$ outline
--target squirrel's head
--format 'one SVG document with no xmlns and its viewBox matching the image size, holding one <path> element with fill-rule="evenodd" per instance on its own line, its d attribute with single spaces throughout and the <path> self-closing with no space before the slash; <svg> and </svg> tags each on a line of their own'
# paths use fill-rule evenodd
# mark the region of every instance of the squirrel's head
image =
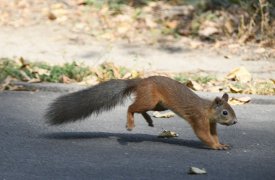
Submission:
<svg viewBox="0 0 275 180">
<path fill-rule="evenodd" d="M 212 113 L 211 114 L 210 120 L 212 121 L 220 124 L 229 126 L 237 123 L 237 119 L 234 111 L 230 105 L 228 103 L 229 96 L 226 92 L 222 97 L 223 98 L 216 97 L 212 103 L 211 108 Z"/>
</svg>

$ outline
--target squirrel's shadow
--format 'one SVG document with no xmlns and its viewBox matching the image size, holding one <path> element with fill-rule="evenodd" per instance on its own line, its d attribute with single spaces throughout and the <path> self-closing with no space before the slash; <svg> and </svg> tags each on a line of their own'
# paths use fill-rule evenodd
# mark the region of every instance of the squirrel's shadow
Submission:
<svg viewBox="0 0 275 180">
<path fill-rule="evenodd" d="M 122 133 L 118 133 L 98 132 L 59 132 L 57 133 L 52 133 L 44 134 L 43 137 L 49 139 L 70 140 L 75 139 L 73 140 L 80 139 L 88 139 L 105 138 L 109 138 L 113 137 L 117 138 L 118 143 L 122 145 L 126 145 L 129 143 L 140 143 L 145 141 L 152 142 L 158 142 L 170 144 L 175 145 L 183 146 L 200 149 L 208 149 L 199 141 L 191 140 L 187 140 L 176 138 L 171 138 L 167 139 L 163 138 L 160 138 L 154 135 L 144 134 L 138 134 Z"/>
</svg>

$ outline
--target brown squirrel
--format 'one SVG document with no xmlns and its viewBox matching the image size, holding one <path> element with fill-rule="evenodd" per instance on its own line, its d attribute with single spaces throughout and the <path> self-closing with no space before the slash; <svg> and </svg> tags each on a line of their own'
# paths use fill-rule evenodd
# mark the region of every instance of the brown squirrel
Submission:
<svg viewBox="0 0 275 180">
<path fill-rule="evenodd" d="M 46 116 L 50 124 L 55 125 L 63 123 L 76 121 L 76 120 L 85 118 L 94 113 L 98 114 L 103 111 L 108 110 L 123 102 L 126 97 L 133 93 L 135 94 L 135 101 L 128 107 L 126 128 L 131 131 L 134 127 L 134 113 L 141 113 L 149 125 L 153 127 L 153 121 L 146 111 L 161 111 L 169 109 L 171 110 L 189 122 L 198 138 L 212 149 L 222 150 L 229 149 L 228 145 L 219 143 L 216 126 L 217 123 L 224 125 L 232 125 L 237 123 L 235 112 L 227 102 L 229 97 L 226 93 L 221 98 L 217 97 L 212 101 L 201 98 L 192 91 L 185 85 L 178 82 L 167 77 L 157 76 L 153 76 L 143 79 L 119 80 L 112 80 L 104 82 L 92 87 L 62 96 L 56 99 L 47 109 Z"/>
</svg>

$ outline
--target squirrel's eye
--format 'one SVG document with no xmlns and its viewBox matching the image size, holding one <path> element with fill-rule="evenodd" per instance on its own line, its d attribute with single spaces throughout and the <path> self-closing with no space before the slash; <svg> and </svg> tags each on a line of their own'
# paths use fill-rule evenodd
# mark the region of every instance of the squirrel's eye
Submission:
<svg viewBox="0 0 275 180">
<path fill-rule="evenodd" d="M 224 110 L 223 109 L 222 113 L 224 116 L 228 115 L 228 111 Z"/>
</svg>

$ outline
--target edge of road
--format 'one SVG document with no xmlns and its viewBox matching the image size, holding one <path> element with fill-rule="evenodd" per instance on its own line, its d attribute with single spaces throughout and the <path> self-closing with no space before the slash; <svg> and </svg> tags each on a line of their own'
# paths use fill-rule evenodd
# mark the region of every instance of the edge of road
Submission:
<svg viewBox="0 0 275 180">
<path fill-rule="evenodd" d="M 77 91 L 89 87 L 87 86 L 76 84 L 72 84 L 52 83 L 31 83 L 18 81 L 14 81 L 10 83 L 17 86 L 20 86 L 27 90 L 32 91 L 43 91 L 50 92 L 67 93 Z M 244 94 L 237 94 L 229 93 L 229 96 L 238 98 L 239 97 L 249 96 L 251 99 L 250 103 L 253 104 L 261 104 L 266 105 L 271 104 L 275 104 L 275 96 L 260 95 Z M 224 93 L 220 92 L 218 93 L 208 92 L 203 92 L 195 91 L 197 92 L 195 93 L 204 98 L 211 99 L 215 97 L 220 96 Z"/>
</svg>

